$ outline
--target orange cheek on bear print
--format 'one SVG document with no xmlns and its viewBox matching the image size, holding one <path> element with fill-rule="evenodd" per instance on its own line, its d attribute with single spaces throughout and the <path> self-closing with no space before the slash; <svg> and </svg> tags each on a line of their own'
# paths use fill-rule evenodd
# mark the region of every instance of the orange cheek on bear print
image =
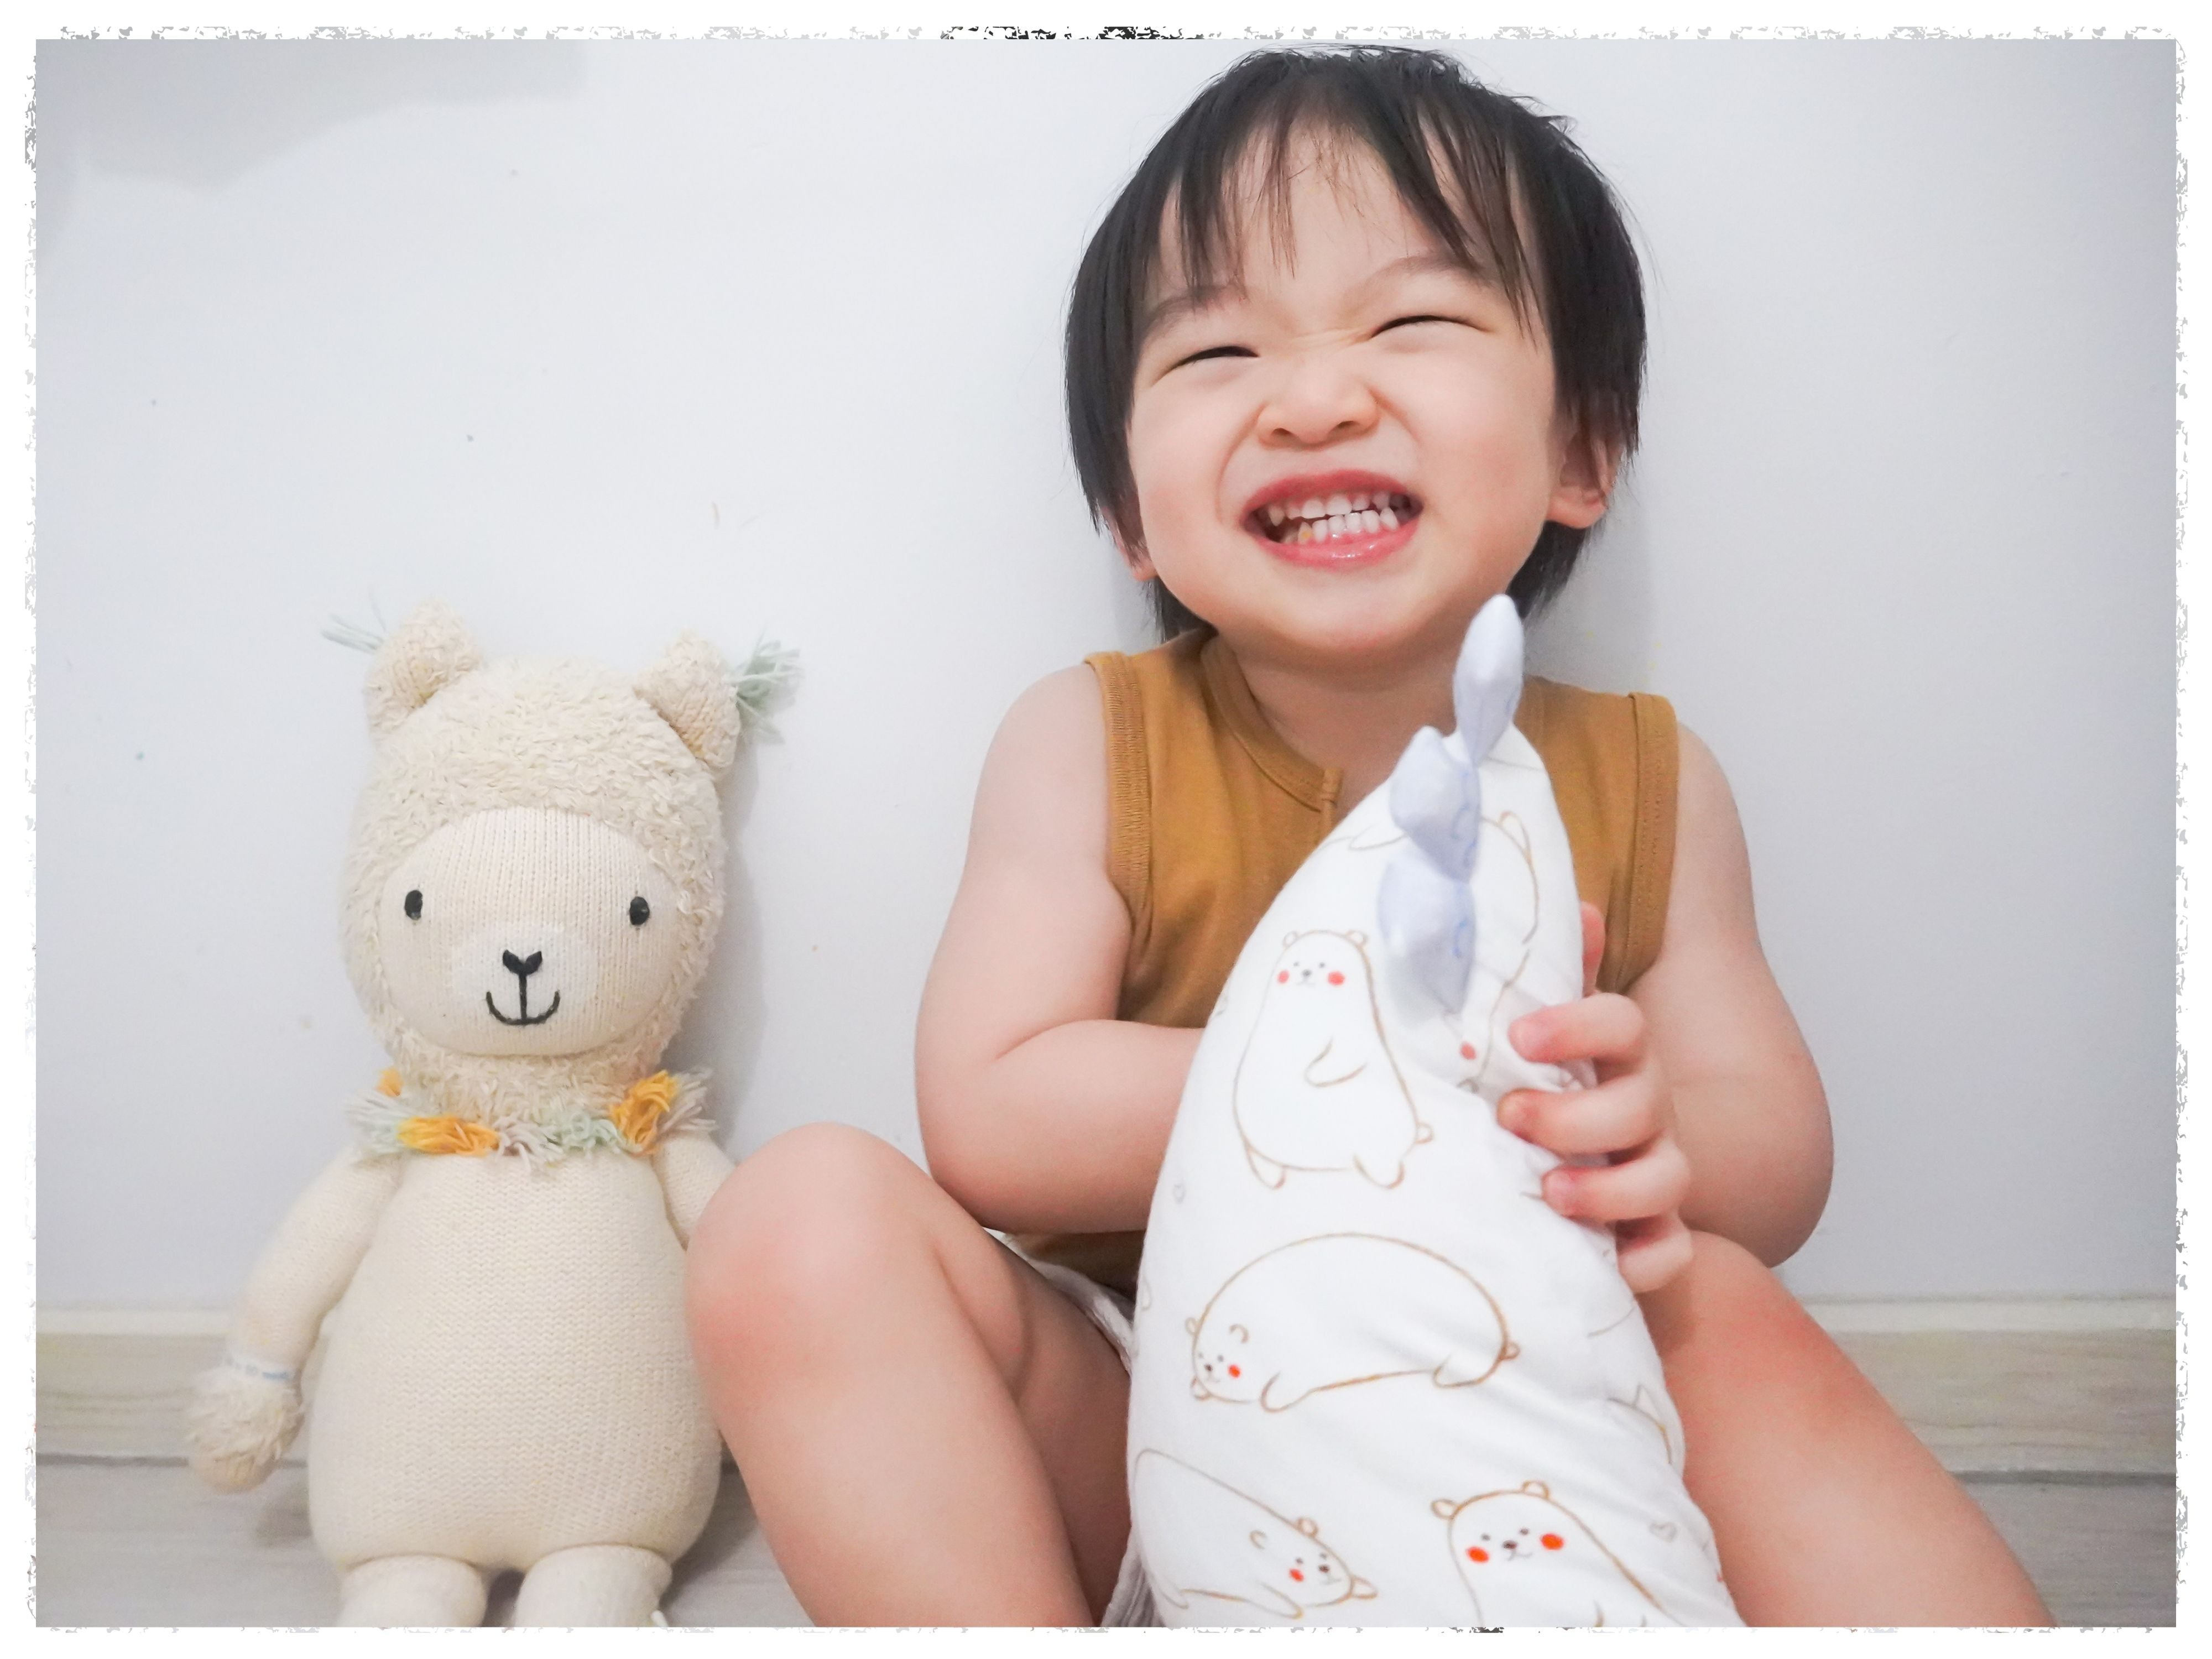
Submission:
<svg viewBox="0 0 2212 1659">
<path fill-rule="evenodd" d="M 1555 1551 L 1564 1547 L 1565 1540 L 1559 1534 L 1547 1533 L 1541 1535 L 1540 1541 L 1547 1551 Z M 1488 1553 L 1479 1547 L 1469 1547 L 1466 1553 L 1470 1559 L 1479 1564 L 1486 1563 L 1490 1558 Z"/>
</svg>

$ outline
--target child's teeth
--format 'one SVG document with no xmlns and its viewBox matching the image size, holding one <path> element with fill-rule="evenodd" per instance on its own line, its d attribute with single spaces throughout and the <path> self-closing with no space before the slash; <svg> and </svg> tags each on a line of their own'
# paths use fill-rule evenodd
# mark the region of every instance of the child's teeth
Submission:
<svg viewBox="0 0 2212 1659">
<path fill-rule="evenodd" d="M 1379 513 L 1379 523 L 1383 529 L 1394 530 L 1399 526 L 1400 520 L 1397 514 L 1387 506 Z"/>
<path fill-rule="evenodd" d="M 1307 520 L 1316 520 L 1325 517 L 1327 510 L 1320 498 L 1310 498 L 1297 511 L 1297 517 Z"/>
<path fill-rule="evenodd" d="M 1281 526 L 1285 517 L 1285 511 L 1282 503 L 1279 501 L 1268 503 L 1266 510 L 1269 522 L 1275 526 Z"/>
<path fill-rule="evenodd" d="M 1324 534 L 1331 538 L 1340 537 L 1346 533 L 1349 527 L 1346 517 L 1341 514 L 1334 514 L 1327 520 Z M 1340 501 L 1343 498 L 1338 497 L 1333 501 Z"/>
<path fill-rule="evenodd" d="M 1370 495 L 1365 492 L 1355 492 L 1351 495 L 1349 504 L 1350 509 L 1356 512 L 1367 510 L 1370 506 Z"/>
<path fill-rule="evenodd" d="M 1359 514 L 1363 529 L 1368 533 L 1375 533 L 1382 528 L 1380 515 L 1370 507 Z"/>
<path fill-rule="evenodd" d="M 1316 539 L 1311 523 L 1302 520 L 1299 524 L 1296 540 L 1301 544 L 1310 543 Z"/>
<path fill-rule="evenodd" d="M 1339 494 L 1331 496 L 1328 500 L 1326 511 L 1333 519 L 1340 517 L 1350 510 L 1350 503 L 1346 495 Z"/>
</svg>

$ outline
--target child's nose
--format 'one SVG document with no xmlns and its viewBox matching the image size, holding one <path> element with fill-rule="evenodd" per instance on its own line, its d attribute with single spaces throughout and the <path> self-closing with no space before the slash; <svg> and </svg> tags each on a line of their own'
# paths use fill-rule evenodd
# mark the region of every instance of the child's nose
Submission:
<svg viewBox="0 0 2212 1659">
<path fill-rule="evenodd" d="M 1291 360 L 1284 368 L 1281 380 L 1262 407 L 1258 424 L 1261 442 L 1280 449 L 1316 447 L 1359 436 L 1374 428 L 1379 410 L 1371 389 L 1335 353 L 1323 351 Z"/>
</svg>

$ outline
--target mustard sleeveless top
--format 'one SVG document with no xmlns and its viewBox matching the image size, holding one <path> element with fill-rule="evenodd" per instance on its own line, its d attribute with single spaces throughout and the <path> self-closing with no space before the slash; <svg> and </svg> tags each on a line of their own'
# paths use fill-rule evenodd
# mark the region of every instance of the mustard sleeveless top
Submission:
<svg viewBox="0 0 2212 1659">
<path fill-rule="evenodd" d="M 1107 729 L 1110 876 L 1131 916 L 1131 935 L 1117 1013 L 1121 1019 L 1190 1030 L 1203 1026 L 1243 945 L 1277 893 L 1343 815 L 1340 774 L 1299 756 L 1270 726 L 1219 636 L 1196 630 L 1134 657 L 1106 652 L 1086 659 L 1098 678 Z M 1598 988 L 1625 992 L 1658 955 L 1674 856 L 1678 750 L 1672 705 L 1658 696 L 1599 694 L 1534 677 L 1527 679 L 1515 722 L 1544 760 L 1567 831 L 1579 894 L 1606 913 L 1606 945 Z M 1132 1293 L 1144 1234 L 1140 1231 L 1018 1236 L 1024 1250 Z"/>
</svg>

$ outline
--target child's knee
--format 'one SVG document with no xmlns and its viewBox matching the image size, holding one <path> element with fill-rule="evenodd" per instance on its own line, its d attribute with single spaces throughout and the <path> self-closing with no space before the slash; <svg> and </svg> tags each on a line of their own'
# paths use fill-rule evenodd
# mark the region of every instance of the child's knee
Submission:
<svg viewBox="0 0 2212 1659">
<path fill-rule="evenodd" d="M 1863 1407 L 1871 1389 L 1842 1351 L 1762 1261 L 1744 1248 L 1718 1236 L 1693 1231 L 1692 1263 L 1674 1282 L 1645 1300 L 1646 1319 L 1678 1405 L 1694 1413 L 1706 1399 L 1741 1402 L 1756 1398 L 1814 1417 Z"/>
<path fill-rule="evenodd" d="M 711 1200 L 694 1231 L 688 1253 L 688 1302 L 694 1344 L 702 1365 L 711 1370 L 849 1316 L 882 1278 L 886 1262 L 915 1245 L 902 1191 L 920 1172 L 894 1147 L 861 1131 L 836 1124 L 813 1124 L 787 1132 L 743 1160 Z"/>
<path fill-rule="evenodd" d="M 1642 1300 L 1656 1346 L 1671 1364 L 1675 1355 L 1692 1349 L 1746 1351 L 1824 1334 L 1769 1267 L 1743 1247 L 1717 1235 L 1692 1231 L 1692 1258 L 1679 1277 Z"/>
</svg>

